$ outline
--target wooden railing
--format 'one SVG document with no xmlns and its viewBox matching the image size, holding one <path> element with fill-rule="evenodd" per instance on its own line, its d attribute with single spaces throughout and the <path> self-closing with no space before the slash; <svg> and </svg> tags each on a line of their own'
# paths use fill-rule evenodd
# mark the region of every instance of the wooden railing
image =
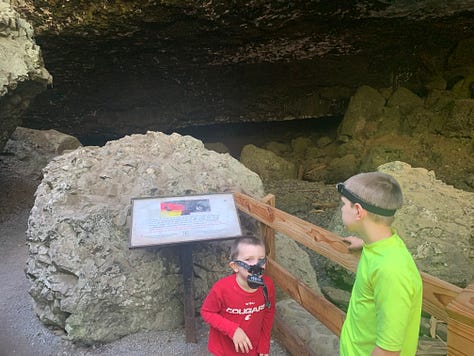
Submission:
<svg viewBox="0 0 474 356">
<path fill-rule="evenodd" d="M 356 272 L 359 255 L 348 250 L 346 245 L 338 235 L 324 229 L 285 212 L 275 208 L 275 199 L 273 195 L 269 195 L 261 201 L 240 193 L 235 192 L 234 196 L 236 204 L 239 210 L 262 223 L 264 239 L 267 247 L 268 259 L 266 273 L 271 276 L 277 285 L 334 333 L 339 336 L 346 314 L 320 294 L 305 285 L 275 261 L 275 231 L 279 232 L 333 261 L 350 271 Z M 448 328 L 447 350 L 449 355 L 474 355 L 474 283 L 463 289 L 425 273 L 421 273 L 423 281 L 423 310 L 439 320 L 447 322 Z M 283 321 L 276 317 L 274 328 L 285 347 L 294 355 L 305 355 L 310 354 L 303 341 L 299 339 Z"/>
</svg>

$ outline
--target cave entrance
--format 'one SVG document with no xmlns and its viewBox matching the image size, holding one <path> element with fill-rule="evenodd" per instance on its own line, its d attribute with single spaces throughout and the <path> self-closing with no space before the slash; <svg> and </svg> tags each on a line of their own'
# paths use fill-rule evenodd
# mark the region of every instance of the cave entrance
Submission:
<svg viewBox="0 0 474 356">
<path fill-rule="evenodd" d="M 321 137 L 326 136 L 335 139 L 337 129 L 343 117 L 327 117 L 323 118 L 313 118 L 281 121 L 217 124 L 187 127 L 182 129 L 173 130 L 182 135 L 190 135 L 202 141 L 206 144 L 221 143 L 225 145 L 229 151 L 230 155 L 239 160 L 242 148 L 246 145 L 251 144 L 259 147 L 263 147 L 268 143 L 273 141 L 281 143 L 291 144 L 292 140 L 299 137 L 308 137 L 315 141 Z"/>
</svg>

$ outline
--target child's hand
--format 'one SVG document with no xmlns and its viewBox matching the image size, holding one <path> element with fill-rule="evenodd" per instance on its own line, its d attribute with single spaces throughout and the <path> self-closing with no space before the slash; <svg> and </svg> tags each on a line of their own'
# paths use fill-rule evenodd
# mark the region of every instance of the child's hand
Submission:
<svg viewBox="0 0 474 356">
<path fill-rule="evenodd" d="M 233 340 L 236 352 L 248 353 L 253 348 L 249 338 L 248 337 L 244 331 L 239 327 L 238 327 L 235 332 L 233 336 Z"/>
<path fill-rule="evenodd" d="M 343 241 L 349 243 L 348 249 L 352 251 L 362 249 L 363 245 L 363 240 L 355 236 L 349 236 L 343 238 Z"/>
</svg>

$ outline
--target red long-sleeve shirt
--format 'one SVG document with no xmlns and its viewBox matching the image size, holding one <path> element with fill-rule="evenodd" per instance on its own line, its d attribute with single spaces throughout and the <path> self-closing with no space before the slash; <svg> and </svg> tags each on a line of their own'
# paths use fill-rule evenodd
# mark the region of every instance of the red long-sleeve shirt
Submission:
<svg viewBox="0 0 474 356">
<path fill-rule="evenodd" d="M 236 353 L 232 338 L 237 328 L 242 328 L 251 341 L 253 348 L 247 355 L 269 354 L 271 333 L 275 310 L 275 288 L 272 279 L 267 276 L 262 276 L 268 290 L 268 296 L 271 303 L 271 308 L 265 308 L 265 300 L 262 287 L 252 293 L 244 290 L 238 285 L 235 273 L 216 282 L 205 299 L 201 309 L 201 314 L 203 318 L 210 326 L 208 350 L 217 356 L 245 355 L 241 352 Z"/>
</svg>

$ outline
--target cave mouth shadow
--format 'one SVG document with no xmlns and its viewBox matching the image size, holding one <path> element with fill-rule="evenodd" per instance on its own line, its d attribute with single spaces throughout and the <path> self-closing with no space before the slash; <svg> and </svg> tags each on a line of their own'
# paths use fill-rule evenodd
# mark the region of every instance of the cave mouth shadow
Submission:
<svg viewBox="0 0 474 356">
<path fill-rule="evenodd" d="M 164 134 L 171 134 L 175 132 L 181 135 L 188 135 L 200 140 L 205 144 L 212 143 L 221 143 L 225 145 L 229 151 L 230 155 L 238 160 L 242 149 L 245 145 L 252 144 L 258 147 L 262 147 L 266 144 L 273 141 L 281 143 L 290 144 L 293 139 L 300 137 L 308 137 L 314 140 L 325 136 L 335 139 L 338 126 L 342 122 L 342 117 L 324 117 L 320 118 L 299 119 L 280 121 L 254 122 L 247 122 L 203 125 L 197 126 L 193 126 L 172 130 L 165 131 Z M 85 146 L 104 146 L 108 141 L 120 139 L 122 136 L 104 133 L 89 133 L 78 137 L 79 141 Z"/>
</svg>

